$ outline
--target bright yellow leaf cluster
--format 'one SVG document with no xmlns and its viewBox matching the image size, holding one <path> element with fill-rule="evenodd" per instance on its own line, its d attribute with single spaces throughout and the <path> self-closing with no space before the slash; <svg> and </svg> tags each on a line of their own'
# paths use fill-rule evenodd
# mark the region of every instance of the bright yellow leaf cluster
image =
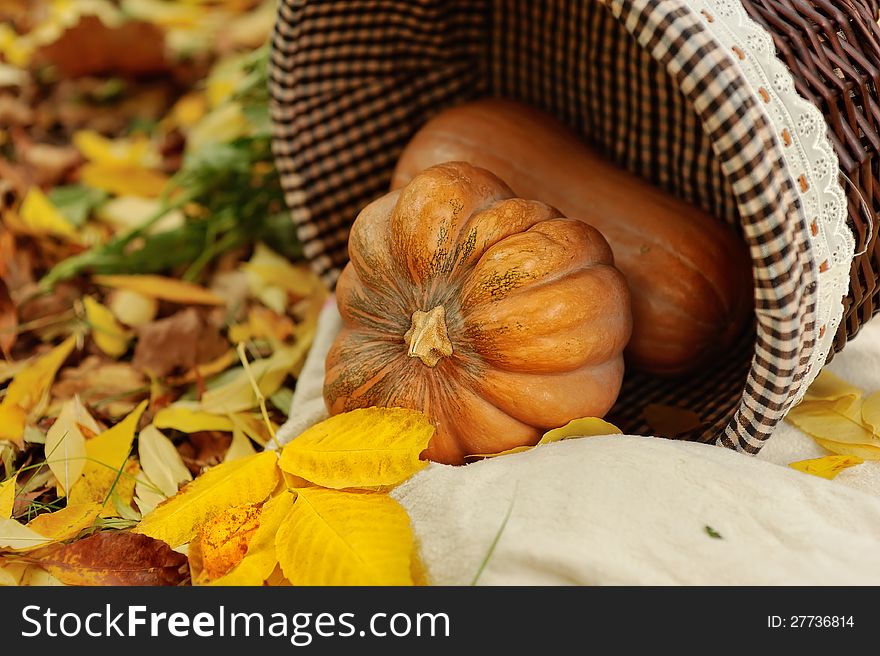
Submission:
<svg viewBox="0 0 880 656">
<path fill-rule="evenodd" d="M 162 540 L 174 547 L 189 543 L 194 582 L 227 585 L 261 585 L 279 568 L 285 581 L 296 585 L 413 585 L 414 540 L 407 513 L 386 492 L 427 465 L 420 458 L 435 430 L 420 412 L 397 408 L 367 408 L 339 415 L 312 427 L 287 445 L 280 455 L 268 451 L 221 464 L 198 477 L 143 518 L 134 531 Z"/>
<path fill-rule="evenodd" d="M 880 390 L 865 397 L 863 390 L 839 378 L 827 370 L 823 370 L 806 393 L 802 402 L 791 410 L 785 419 L 809 435 L 821 446 L 837 455 L 854 457 L 866 460 L 880 460 Z"/>
</svg>

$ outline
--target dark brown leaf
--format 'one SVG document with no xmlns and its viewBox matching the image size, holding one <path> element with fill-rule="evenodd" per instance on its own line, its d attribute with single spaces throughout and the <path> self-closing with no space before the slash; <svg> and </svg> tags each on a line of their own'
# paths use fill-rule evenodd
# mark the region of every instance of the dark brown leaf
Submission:
<svg viewBox="0 0 880 656">
<path fill-rule="evenodd" d="M 175 370 L 188 371 L 196 365 L 208 362 L 226 352 L 230 346 L 227 341 L 213 325 L 209 324 L 195 308 L 188 308 L 173 315 L 138 328 L 138 341 L 134 352 L 133 365 L 139 369 L 158 377 L 163 377 Z"/>
<path fill-rule="evenodd" d="M 56 41 L 42 48 L 37 54 L 37 60 L 55 64 L 64 76 L 77 77 L 86 75 L 113 74 L 140 76 L 167 72 L 168 66 L 164 52 L 164 36 L 161 30 L 151 23 L 133 20 L 124 23 L 118 27 L 108 27 L 95 16 L 83 16 L 77 24 L 69 29 Z"/>
<path fill-rule="evenodd" d="M 185 464 L 194 476 L 198 476 L 207 468 L 221 463 L 231 444 L 232 439 L 231 434 L 217 431 L 204 431 L 190 434 L 187 440 L 180 443 L 177 448 Z"/>
<path fill-rule="evenodd" d="M 676 437 L 700 427 L 705 423 L 700 416 L 691 410 L 685 408 L 660 404 L 650 404 L 643 410 L 643 416 L 650 427 L 661 437 Z"/>
<path fill-rule="evenodd" d="M 105 585 L 126 586 L 167 586 L 181 584 L 188 576 L 187 558 L 164 543 L 144 535 L 121 531 L 103 531 L 73 543 L 52 545 L 31 553 L 27 560 L 36 563 L 65 584 L 83 586 Z"/>
</svg>

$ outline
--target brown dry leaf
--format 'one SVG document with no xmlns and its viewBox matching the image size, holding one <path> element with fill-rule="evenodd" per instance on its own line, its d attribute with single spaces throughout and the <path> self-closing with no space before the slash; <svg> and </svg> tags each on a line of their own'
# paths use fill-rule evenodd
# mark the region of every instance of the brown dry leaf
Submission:
<svg viewBox="0 0 880 656">
<path fill-rule="evenodd" d="M 643 411 L 644 418 L 650 427 L 661 437 L 675 437 L 696 429 L 704 425 L 704 421 L 696 413 L 689 409 L 661 404 L 649 404 Z"/>
<path fill-rule="evenodd" d="M 178 445 L 178 451 L 186 466 L 195 477 L 201 474 L 206 468 L 213 467 L 223 462 L 232 442 L 231 434 L 227 432 L 211 431 L 203 431 L 189 434 L 187 439 Z"/>
<path fill-rule="evenodd" d="M 196 366 L 186 373 L 176 377 L 169 377 L 166 382 L 172 386 L 178 386 L 196 382 L 200 380 L 204 380 L 216 375 L 226 370 L 239 360 L 237 353 L 234 349 L 230 349 L 218 357 L 208 362 Z"/>
<path fill-rule="evenodd" d="M 145 376 L 126 362 L 112 362 L 97 356 L 89 356 L 76 367 L 66 368 L 61 371 L 59 379 L 52 388 L 52 395 L 57 399 L 68 399 L 78 395 L 85 404 L 98 409 L 112 417 L 118 417 L 130 413 L 140 400 L 149 397 L 149 383 Z"/>
<path fill-rule="evenodd" d="M 77 24 L 67 30 L 54 42 L 41 48 L 35 55 L 36 60 L 55 65 L 65 77 L 78 77 L 87 75 L 118 74 L 129 76 L 142 76 L 168 72 L 169 66 L 165 56 L 164 33 L 154 25 L 143 21 L 129 20 L 116 27 L 108 27 L 96 16 L 83 16 Z"/>
<path fill-rule="evenodd" d="M 0 276 L 0 350 L 6 359 L 11 359 L 11 351 L 17 338 L 18 328 L 18 319 L 16 306 L 13 302 L 6 284 Z"/>
<path fill-rule="evenodd" d="M 187 557 L 174 551 L 163 542 L 140 534 L 122 531 L 105 531 L 69 544 L 52 545 L 29 554 L 28 561 L 35 563 L 63 582 L 69 585 L 160 586 L 177 585 L 183 582 L 187 575 Z"/>
<path fill-rule="evenodd" d="M 250 503 L 229 508 L 200 527 L 198 536 L 190 545 L 188 553 L 192 572 L 193 583 L 197 585 L 205 585 L 226 574 L 236 566 L 245 557 L 251 539 L 259 527 L 263 503 Z"/>
<path fill-rule="evenodd" d="M 156 377 L 163 377 L 176 370 L 189 371 L 197 365 L 207 363 L 227 353 L 229 344 L 216 328 L 207 322 L 195 308 L 187 308 L 167 318 L 152 322 L 138 328 L 138 342 L 136 346 L 132 363 L 135 367 Z"/>
</svg>

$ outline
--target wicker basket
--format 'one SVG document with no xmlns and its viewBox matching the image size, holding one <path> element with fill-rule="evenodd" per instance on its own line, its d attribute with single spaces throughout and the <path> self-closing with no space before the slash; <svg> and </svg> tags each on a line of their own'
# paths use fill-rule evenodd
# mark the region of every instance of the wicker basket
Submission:
<svg viewBox="0 0 880 656">
<path fill-rule="evenodd" d="M 658 403 L 693 409 L 704 424 L 684 436 L 755 454 L 791 406 L 798 401 L 823 364 L 880 309 L 880 253 L 873 224 L 880 205 L 880 33 L 877 22 L 878 0 L 355 0 L 330 1 L 282 0 L 274 40 L 272 75 L 274 147 L 292 215 L 313 268 L 332 286 L 345 263 L 348 228 L 362 206 L 386 191 L 394 163 L 407 141 L 429 117 L 448 106 L 486 95 L 510 97 L 549 110 L 627 168 L 735 226 L 751 248 L 755 286 L 755 327 L 713 369 L 675 381 L 629 373 L 611 418 L 629 433 L 656 434 L 645 418 L 645 407 Z"/>
</svg>

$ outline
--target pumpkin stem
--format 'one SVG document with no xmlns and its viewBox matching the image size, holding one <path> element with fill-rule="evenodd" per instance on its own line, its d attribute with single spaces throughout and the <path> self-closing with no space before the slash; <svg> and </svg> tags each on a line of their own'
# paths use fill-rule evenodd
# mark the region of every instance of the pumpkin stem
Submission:
<svg viewBox="0 0 880 656">
<path fill-rule="evenodd" d="M 453 348 L 448 336 L 447 331 L 444 306 L 440 305 L 427 312 L 416 310 L 412 315 L 412 321 L 410 329 L 404 334 L 404 341 L 409 347 L 408 356 L 417 357 L 426 365 L 434 368 L 442 357 L 452 355 Z"/>
</svg>

